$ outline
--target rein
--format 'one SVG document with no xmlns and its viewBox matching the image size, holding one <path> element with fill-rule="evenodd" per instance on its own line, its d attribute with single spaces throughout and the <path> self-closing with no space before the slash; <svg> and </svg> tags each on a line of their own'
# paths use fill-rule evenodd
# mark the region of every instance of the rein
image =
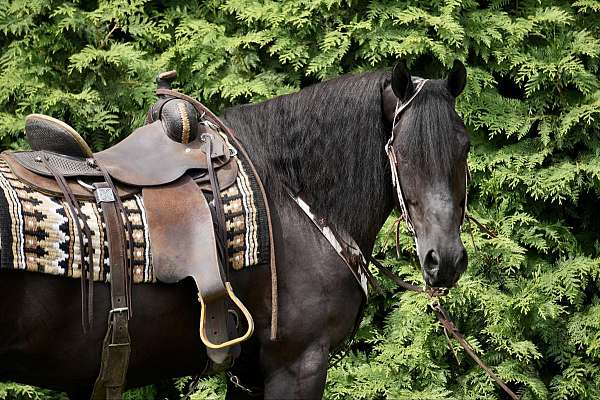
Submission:
<svg viewBox="0 0 600 400">
<path fill-rule="evenodd" d="M 449 332 L 458 342 L 465 351 L 488 376 L 514 400 L 519 400 L 519 397 L 507 386 L 505 382 L 492 371 L 490 367 L 481 360 L 475 353 L 473 348 L 456 326 L 449 316 L 448 313 L 439 301 L 439 297 L 447 294 L 436 288 L 426 289 L 420 287 L 406 282 L 370 255 L 369 259 L 383 274 L 394 282 L 399 287 L 403 289 L 425 294 L 431 299 L 430 306 L 438 320 L 442 325 L 450 348 L 453 352 L 455 357 L 458 361 L 456 354 L 452 348 L 448 335 Z"/>
<path fill-rule="evenodd" d="M 406 290 L 426 294 L 431 300 L 430 305 L 438 320 L 442 325 L 450 348 L 457 357 L 451 345 L 448 332 L 454 337 L 465 351 L 477 364 L 481 368 L 514 400 L 520 399 L 506 384 L 503 380 L 496 375 L 475 353 L 472 347 L 460 332 L 440 302 L 439 297 L 447 294 L 448 290 L 444 288 L 423 288 L 407 283 L 379 262 L 371 255 L 369 259 L 381 272 L 398 286 Z M 406 223 L 415 241 L 417 255 L 419 250 L 416 232 L 408 209 L 406 205 L 398 173 L 397 159 L 393 146 L 395 138 L 395 129 L 399 118 L 427 83 L 427 79 L 417 80 L 417 85 L 414 93 L 407 101 L 402 104 L 398 101 L 395 110 L 392 127 L 392 134 L 385 147 L 389 159 L 392 172 L 393 184 L 396 190 L 402 213 L 402 217 Z M 467 215 L 467 189 L 469 174 L 468 165 L 465 169 L 465 198 L 461 221 L 461 229 Z"/>
<path fill-rule="evenodd" d="M 371 255 L 365 257 L 357 243 L 345 232 L 328 225 L 326 218 L 316 216 L 311 210 L 309 205 L 298 194 L 294 194 L 288 189 L 289 196 L 309 218 L 331 245 L 350 270 L 361 287 L 365 296 L 365 301 L 368 300 L 367 280 L 378 292 L 383 292 L 367 266 L 370 262 L 385 276 L 391 280 L 400 288 L 427 295 L 430 300 L 430 305 L 436 317 L 443 327 L 450 348 L 456 358 L 448 333 L 454 337 L 465 351 L 488 376 L 513 400 L 519 400 L 518 396 L 507 386 L 505 382 L 492 371 L 475 353 L 472 347 L 458 329 L 438 299 L 448 293 L 448 288 L 423 288 L 406 282 L 392 271 L 383 265 Z M 397 160 L 393 146 L 395 138 L 395 129 L 398 119 L 425 86 L 427 79 L 415 79 L 417 85 L 414 93 L 407 101 L 401 104 L 398 100 L 394 114 L 392 128 L 392 135 L 384 147 L 389 159 L 392 176 L 393 184 L 396 191 L 402 214 L 401 218 L 405 221 L 415 241 L 416 249 L 418 255 L 418 245 L 417 236 L 405 200 L 398 174 Z M 465 169 L 465 197 L 461 223 L 461 228 L 467 218 L 467 189 L 469 174 L 468 165 Z M 349 342 L 343 347 L 349 347 Z M 361 316 L 356 324 L 360 323 Z"/>
</svg>

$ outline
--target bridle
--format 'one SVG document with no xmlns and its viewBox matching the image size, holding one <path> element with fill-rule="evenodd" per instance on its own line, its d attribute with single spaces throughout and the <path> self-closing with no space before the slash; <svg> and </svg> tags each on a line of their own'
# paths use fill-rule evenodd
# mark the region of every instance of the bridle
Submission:
<svg viewBox="0 0 600 400">
<path fill-rule="evenodd" d="M 399 166 L 393 144 L 396 138 L 396 127 L 402 114 L 411 104 L 429 80 L 416 77 L 413 81 L 416 85 L 414 92 L 410 98 L 404 102 L 397 100 L 393 117 L 391 137 L 387 142 L 384 148 L 389 160 L 393 185 L 395 189 L 401 213 L 401 217 L 405 222 L 415 242 L 416 251 L 418 256 L 419 248 L 417 234 L 408 208 L 406 204 L 405 198 L 398 173 Z M 467 208 L 469 172 L 467 163 L 465 170 L 465 197 L 462 212 L 460 228 L 462 228 L 466 218 L 466 212 Z"/>
<path fill-rule="evenodd" d="M 430 305 L 438 320 L 442 325 L 451 349 L 449 334 L 454 337 L 469 356 L 513 399 L 518 400 L 518 396 L 476 355 L 472 347 L 460 332 L 448 315 L 446 311 L 437 298 L 438 296 L 447 294 L 447 289 L 427 288 L 422 288 L 406 282 L 383 265 L 372 256 L 367 257 L 379 271 L 394 282 L 398 287 L 418 293 L 423 293 L 431 297 Z M 407 101 L 401 104 L 399 99 L 396 104 L 392 125 L 392 135 L 384 147 L 389 159 L 393 183 L 400 207 L 401 215 L 415 241 L 417 256 L 419 251 L 417 235 L 405 199 L 398 173 L 398 165 L 393 143 L 395 139 L 395 129 L 399 119 L 429 80 L 418 78 L 413 81 L 417 84 L 413 94 Z M 465 196 L 461 219 L 461 229 L 467 217 L 467 209 L 469 173 L 468 164 L 465 166 Z"/>
<path fill-rule="evenodd" d="M 355 326 L 353 337 L 361 321 L 365 302 L 368 298 L 367 281 L 376 289 L 382 291 L 367 266 L 370 261 L 384 275 L 393 281 L 398 287 L 418 293 L 423 293 L 431 299 L 430 304 L 437 318 L 442 325 L 449 342 L 449 334 L 456 338 L 466 352 L 512 399 L 518 400 L 518 396 L 479 358 L 471 346 L 456 327 L 439 301 L 438 296 L 446 294 L 448 289 L 420 287 L 406 282 L 387 267 L 383 265 L 370 254 L 365 257 L 357 243 L 347 233 L 328 224 L 327 219 L 316 215 L 298 193 L 294 193 L 288 189 L 288 194 L 321 233 L 348 267 L 361 287 L 365 296 Z M 418 255 L 417 235 L 407 207 L 398 174 L 398 166 L 393 143 L 395 139 L 395 129 L 399 118 L 421 91 L 428 80 L 419 78 L 414 80 L 417 85 L 413 94 L 408 100 L 401 104 L 397 101 L 392 124 L 392 135 L 384 147 L 389 159 L 393 182 L 403 217 L 415 241 Z M 467 190 L 469 173 L 468 164 L 465 168 L 465 196 L 461 220 L 461 229 L 466 219 L 467 197 Z M 332 352 L 334 353 L 344 354 L 351 344 L 348 340 Z M 235 385 L 239 385 L 239 382 L 231 381 Z M 452 344 L 448 345 L 452 350 Z"/>
<path fill-rule="evenodd" d="M 392 123 L 392 130 L 390 138 L 384 147 L 389 159 L 392 176 L 393 185 L 396 190 L 397 197 L 400 205 L 401 216 L 406 223 L 409 230 L 413 236 L 416 243 L 417 237 L 413 223 L 407 208 L 398 173 L 398 164 L 395 151 L 393 147 L 393 143 L 395 139 L 395 132 L 399 117 L 407 109 L 423 88 L 428 80 L 426 79 L 421 79 L 417 81 L 417 85 L 413 94 L 407 101 L 401 104 L 400 100 L 397 100 Z"/>
</svg>

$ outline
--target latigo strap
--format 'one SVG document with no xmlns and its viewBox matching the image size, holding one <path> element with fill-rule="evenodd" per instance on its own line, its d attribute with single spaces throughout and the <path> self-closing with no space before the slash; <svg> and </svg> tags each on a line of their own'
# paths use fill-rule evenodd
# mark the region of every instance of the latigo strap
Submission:
<svg viewBox="0 0 600 400">
<path fill-rule="evenodd" d="M 102 358 L 100 373 L 95 384 L 92 396 L 92 400 L 121 400 L 125 383 L 131 349 L 128 322 L 129 318 L 128 295 L 128 284 L 126 265 L 125 235 L 120 213 L 118 209 L 114 187 L 106 182 L 94 184 L 96 199 L 102 210 L 106 226 L 109 246 L 110 269 L 110 285 L 111 307 L 108 320 L 108 329 L 103 342 Z"/>
</svg>

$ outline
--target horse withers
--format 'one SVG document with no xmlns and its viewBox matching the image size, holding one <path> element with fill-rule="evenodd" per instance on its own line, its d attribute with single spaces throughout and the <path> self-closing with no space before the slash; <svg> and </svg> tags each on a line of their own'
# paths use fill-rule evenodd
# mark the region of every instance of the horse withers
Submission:
<svg viewBox="0 0 600 400">
<path fill-rule="evenodd" d="M 370 254 L 378 232 L 394 207 L 404 207 L 416 235 L 418 253 L 426 283 L 433 287 L 450 287 L 455 283 L 467 262 L 459 234 L 466 203 L 466 161 L 469 137 L 455 110 L 455 99 L 463 89 L 467 77 L 463 64 L 457 62 L 447 79 L 426 81 L 422 86 L 402 65 L 391 73 L 383 71 L 344 76 L 305 88 L 298 93 L 279 97 L 259 104 L 239 106 L 226 110 L 223 117 L 244 144 L 265 184 L 271 207 L 279 283 L 279 333 L 276 340 L 271 340 L 271 302 L 269 265 L 257 265 L 231 274 L 231 285 L 255 318 L 255 334 L 242 345 L 242 354 L 229 372 L 252 394 L 229 381 L 227 398 L 305 399 L 322 397 L 326 378 L 329 354 L 354 331 L 365 297 L 351 272 L 324 237 L 290 197 L 289 190 L 300 193 L 316 215 L 326 219 L 330 225 L 352 237 L 364 254 Z M 106 313 L 111 304 L 107 284 L 95 283 L 94 323 L 87 335 L 82 335 L 80 323 L 80 284 L 75 280 L 15 270 L 0 269 L 0 378 L 66 391 L 73 398 L 89 398 L 99 368 Z M 195 285 L 188 280 L 174 285 L 141 283 L 133 288 L 134 315 L 130 321 L 132 349 L 127 379 L 130 387 L 151 384 L 160 379 L 201 373 L 206 365 L 207 355 L 198 338 L 199 309 Z M 389 154 L 396 158 L 390 165 Z"/>
</svg>

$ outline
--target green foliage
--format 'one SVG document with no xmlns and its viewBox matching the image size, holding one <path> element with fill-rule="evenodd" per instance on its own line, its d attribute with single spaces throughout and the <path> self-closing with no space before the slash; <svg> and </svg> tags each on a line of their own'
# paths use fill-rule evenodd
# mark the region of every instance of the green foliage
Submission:
<svg viewBox="0 0 600 400">
<path fill-rule="evenodd" d="M 339 74 L 390 67 L 401 56 L 423 76 L 442 76 L 456 57 L 467 62 L 470 83 L 456 105 L 472 134 L 470 212 L 490 229 L 486 234 L 473 224 L 465 225 L 464 238 L 470 257 L 469 269 L 444 303 L 483 360 L 522 394 L 522 399 L 600 399 L 600 224 L 597 208 L 600 185 L 600 1 L 534 0 L 477 2 L 472 0 L 412 1 L 271 0 L 183 1 L 118 0 L 106 1 L 13 0 L 0 5 L 0 147 L 23 147 L 23 117 L 31 112 L 46 113 L 69 121 L 97 150 L 106 147 L 142 124 L 146 108 L 153 102 L 153 76 L 161 70 L 178 69 L 180 88 L 218 111 L 229 104 L 260 101 Z M 350 355 L 330 371 L 326 396 L 331 399 L 361 398 L 414 399 L 493 399 L 501 396 L 491 380 L 451 341 L 459 362 L 455 359 L 424 297 L 396 291 L 382 278 L 387 295 L 373 299 Z M 413 244 L 405 231 L 401 241 L 401 257 L 396 259 L 393 247 L 393 219 L 389 220 L 381 234 L 377 249 L 379 256 L 411 282 L 421 283 L 420 273 L 412 262 Z M 0 383 L 0 399 L 51 398 L 29 387 Z M 223 388 L 223 380 L 211 379 L 202 382 L 196 398 L 216 398 Z M 186 381 L 176 381 L 181 392 L 187 392 Z M 152 388 L 146 391 L 139 396 L 153 398 Z"/>
<path fill-rule="evenodd" d="M 3 400 L 54 400 L 67 400 L 67 397 L 61 394 L 52 392 L 48 390 L 42 389 L 27 385 L 21 385 L 10 383 L 0 383 L 0 399 Z"/>
</svg>

